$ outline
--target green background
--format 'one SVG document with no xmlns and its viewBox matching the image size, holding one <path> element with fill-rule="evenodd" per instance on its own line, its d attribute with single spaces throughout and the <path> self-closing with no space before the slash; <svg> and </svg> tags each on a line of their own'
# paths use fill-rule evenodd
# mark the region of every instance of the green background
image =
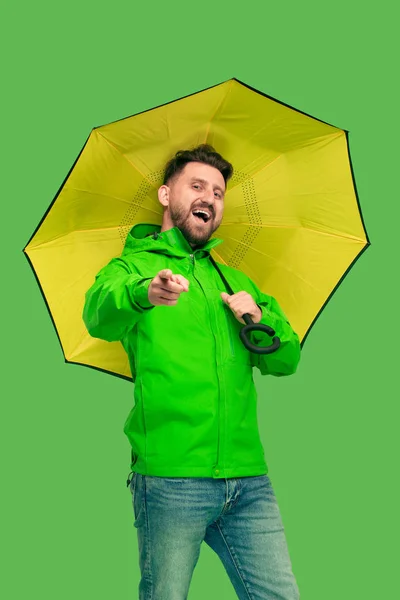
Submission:
<svg viewBox="0 0 400 600">
<path fill-rule="evenodd" d="M 369 10 L 366 2 L 294 2 L 198 3 L 113 2 L 108 4 L 72 1 L 61 4 L 40 2 L 11 5 L 3 16 L 2 166 L 2 286 L 1 514 L 2 590 L 4 599 L 38 598 L 42 600 L 136 598 L 139 579 L 138 550 L 130 493 L 124 484 L 129 471 L 129 446 L 122 429 L 132 403 L 133 386 L 128 382 L 90 369 L 65 363 L 53 326 L 30 267 L 22 251 L 93 128 L 235 77 L 290 105 L 348 131 L 355 178 L 371 247 L 363 254 L 332 299 L 306 341 L 298 373 L 290 378 L 255 377 L 259 395 L 260 429 L 272 480 L 281 510 L 294 571 L 303 600 L 339 600 L 394 598 L 397 588 L 399 522 L 398 449 L 399 346 L 397 233 L 399 212 L 398 185 L 398 46 L 395 41 L 394 3 L 381 2 Z M 217 556 L 204 543 L 189 593 L 190 600 L 213 598 L 232 600 L 237 596 Z"/>
</svg>

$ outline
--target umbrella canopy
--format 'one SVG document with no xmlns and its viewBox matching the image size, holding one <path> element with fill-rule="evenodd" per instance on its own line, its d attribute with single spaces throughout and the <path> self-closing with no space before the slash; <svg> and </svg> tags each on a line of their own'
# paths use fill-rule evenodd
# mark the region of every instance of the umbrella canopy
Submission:
<svg viewBox="0 0 400 600">
<path fill-rule="evenodd" d="M 48 210 L 24 249 L 36 276 L 54 323 L 66 361 L 93 367 L 131 380 L 131 374 L 127 356 L 120 342 L 108 342 L 90 337 L 82 320 L 85 293 L 92 284 L 96 273 L 113 258 L 121 254 L 127 234 L 139 222 L 162 224 L 162 209 L 157 197 L 157 189 L 162 183 L 164 165 L 177 151 L 208 142 L 234 166 L 234 174 L 227 187 L 223 222 L 213 236 L 224 240 L 212 254 L 216 260 L 242 270 L 264 291 L 277 299 L 303 344 L 314 322 L 349 269 L 369 244 L 354 184 L 348 145 L 348 132 L 330 125 L 294 109 L 249 87 L 235 78 L 221 84 L 169 103 L 92 130 L 81 152 Z"/>
</svg>

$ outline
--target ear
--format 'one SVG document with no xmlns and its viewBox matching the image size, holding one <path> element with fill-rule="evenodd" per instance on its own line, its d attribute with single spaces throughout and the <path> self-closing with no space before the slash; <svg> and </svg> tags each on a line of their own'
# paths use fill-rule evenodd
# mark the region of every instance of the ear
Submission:
<svg viewBox="0 0 400 600">
<path fill-rule="evenodd" d="M 169 203 L 169 187 L 165 185 L 162 185 L 158 190 L 158 198 L 160 203 L 166 208 L 168 207 Z"/>
</svg>

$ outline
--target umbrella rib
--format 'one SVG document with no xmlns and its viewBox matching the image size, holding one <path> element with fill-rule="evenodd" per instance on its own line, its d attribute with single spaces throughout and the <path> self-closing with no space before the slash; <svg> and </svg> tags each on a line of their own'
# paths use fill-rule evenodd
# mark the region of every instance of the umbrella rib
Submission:
<svg viewBox="0 0 400 600">
<path fill-rule="evenodd" d="M 263 170 L 271 165 L 284 155 L 283 154 L 279 154 L 279 155 L 262 167 L 259 170 L 252 174 L 249 174 L 247 178 L 244 180 L 239 182 L 233 186 L 229 188 L 229 192 L 232 192 L 231 191 L 239 186 L 243 185 L 244 183 L 250 179 L 253 179 L 253 177 Z"/>
<path fill-rule="evenodd" d="M 223 103 L 226 99 L 231 91 L 233 84 L 233 80 L 230 80 L 227 91 L 225 95 L 221 100 L 214 112 L 214 113 L 211 118 L 208 122 L 208 124 L 205 138 L 204 143 L 207 143 L 207 139 L 209 135 L 210 129 L 211 124 L 216 115 L 221 107 Z"/>
<path fill-rule="evenodd" d="M 97 196 L 101 196 L 107 198 L 107 199 L 111 198 L 115 200 L 121 201 L 121 202 L 129 205 L 130 206 L 134 205 L 139 207 L 140 208 L 144 207 L 138 202 L 133 201 L 135 200 L 128 200 L 107 194 L 102 194 L 98 192 L 92 192 L 88 190 L 85 190 L 73 187 L 72 190 Z M 146 208 L 147 211 L 153 213 L 157 215 L 161 214 L 152 209 Z"/>
<path fill-rule="evenodd" d="M 245 225 L 249 227 L 264 228 L 287 229 L 303 229 L 315 233 L 332 237 L 336 237 L 346 239 L 348 239 L 362 243 L 366 243 L 366 239 L 359 238 L 356 236 L 347 235 L 343 234 L 339 235 L 330 233 L 323 231 L 319 231 L 315 229 L 301 225 L 276 225 L 262 224 L 262 225 L 251 223 L 243 222 L 241 221 L 240 223 L 236 222 L 223 222 L 220 226 Z"/>
<path fill-rule="evenodd" d="M 275 157 L 274 159 L 265 165 L 264 165 L 257 171 L 251 174 L 248 174 L 248 177 L 243 181 L 241 181 L 229 188 L 229 192 L 234 189 L 241 185 L 249 179 L 252 179 L 261 172 L 275 162 L 280 158 L 292 152 L 299 150 L 299 148 L 295 148 L 294 150 L 289 150 L 288 152 L 284 152 Z M 329 141 L 335 141 L 333 140 L 343 135 L 341 134 L 345 135 L 343 129 L 338 133 L 334 133 L 324 136 L 320 136 L 313 139 L 318 141 L 323 138 L 333 138 Z"/>
<path fill-rule="evenodd" d="M 272 259 L 273 261 L 278 262 L 276 258 L 275 257 L 271 255 L 256 249 L 253 246 L 245 244 L 236 239 L 232 237 L 228 238 L 232 240 L 235 242 L 239 245 L 243 245 L 255 252 L 259 254 L 264 257 L 268 257 Z"/>
<path fill-rule="evenodd" d="M 131 204 L 132 202 L 133 201 L 129 200 L 111 195 L 109 194 L 105 194 L 100 192 L 87 190 L 78 188 L 76 187 L 71 187 L 68 189 L 82 193 L 85 193 L 91 195 L 100 196 L 106 198 L 111 198 L 118 201 L 128 204 Z"/>
<path fill-rule="evenodd" d="M 112 147 L 132 166 L 150 185 L 151 187 L 155 187 L 153 182 L 152 182 L 147 178 L 145 174 L 143 174 L 137 166 L 129 160 L 125 154 L 109 140 L 103 135 L 98 131 L 97 132 L 98 136 L 99 135 Z"/>
<path fill-rule="evenodd" d="M 213 251 L 220 262 L 221 262 L 227 266 L 229 265 L 226 262 L 221 256 L 214 248 Z"/>
<path fill-rule="evenodd" d="M 267 256 L 270 258 L 284 270 L 289 273 L 296 277 L 302 281 L 311 288 L 319 292 L 321 291 L 294 271 L 290 269 L 288 269 L 286 264 L 278 260 L 272 256 L 265 253 L 259 251 L 252 247 L 252 250 L 264 257 Z M 215 254 L 224 265 L 229 266 L 215 250 L 214 249 Z M 239 243 L 237 239 L 231 238 L 235 241 Z"/>
<path fill-rule="evenodd" d="M 70 235 L 77 233 L 85 233 L 105 231 L 119 230 L 122 228 L 130 228 L 132 225 L 126 225 L 124 226 L 119 225 L 113 226 L 100 228 L 100 227 L 93 229 L 76 229 L 55 237 L 50 240 L 45 241 L 35 245 L 29 244 L 29 247 L 26 248 L 29 252 L 37 249 L 46 247 L 46 246 L 51 244 L 60 239 L 65 238 Z M 156 214 L 161 217 L 160 213 L 155 213 L 155 211 L 150 211 Z"/>
</svg>

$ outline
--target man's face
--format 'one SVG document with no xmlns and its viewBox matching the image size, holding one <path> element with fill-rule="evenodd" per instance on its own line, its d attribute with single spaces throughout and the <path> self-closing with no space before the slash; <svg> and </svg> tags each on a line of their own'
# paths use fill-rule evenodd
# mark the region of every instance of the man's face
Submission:
<svg viewBox="0 0 400 600">
<path fill-rule="evenodd" d="M 169 183 L 169 203 L 166 211 L 169 213 L 165 216 L 172 227 L 178 227 L 192 246 L 198 246 L 205 243 L 219 226 L 222 220 L 223 214 L 225 190 L 225 182 L 220 170 L 206 164 L 198 162 L 189 162 L 177 177 Z M 199 210 L 205 211 L 207 215 L 196 212 Z"/>
</svg>

